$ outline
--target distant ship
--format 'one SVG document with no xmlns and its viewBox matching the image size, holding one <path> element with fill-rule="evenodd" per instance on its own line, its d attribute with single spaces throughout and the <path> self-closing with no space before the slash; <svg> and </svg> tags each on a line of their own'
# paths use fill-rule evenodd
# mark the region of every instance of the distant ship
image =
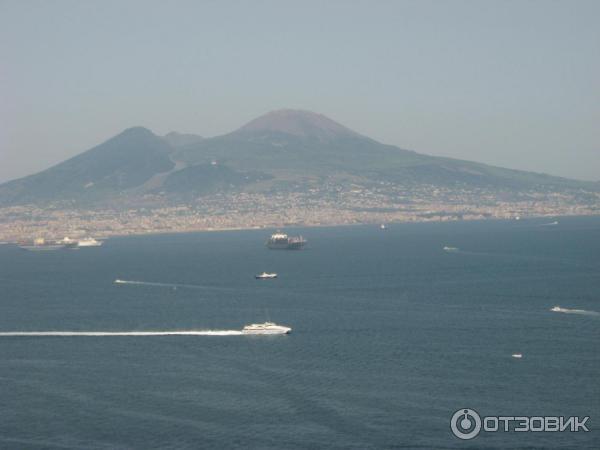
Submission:
<svg viewBox="0 0 600 450">
<path fill-rule="evenodd" d="M 22 249 L 30 251 L 47 251 L 56 250 L 60 249 L 65 248 L 65 245 L 60 243 L 54 242 L 48 242 L 43 238 L 37 238 L 31 243 L 20 243 L 19 246 Z"/>
<path fill-rule="evenodd" d="M 85 238 L 83 239 L 78 241 L 77 247 L 97 247 L 102 245 L 104 243 L 101 241 L 99 241 L 93 238 Z"/>
<path fill-rule="evenodd" d="M 381 230 L 385 230 L 386 229 L 386 225 L 385 224 L 381 224 L 380 227 Z"/>
<path fill-rule="evenodd" d="M 242 330 L 242 334 L 289 334 L 292 328 L 283 326 L 270 322 L 266 322 L 261 324 L 256 324 L 246 325 Z"/>
<path fill-rule="evenodd" d="M 273 279 L 278 277 L 277 273 L 271 273 L 263 272 L 263 273 L 255 275 L 255 278 L 258 279 Z"/>
<path fill-rule="evenodd" d="M 65 248 L 72 249 L 77 249 L 78 247 L 78 241 L 70 238 L 69 237 L 65 237 L 60 241 L 58 241 L 58 243 L 64 245 Z"/>
<path fill-rule="evenodd" d="M 266 244 L 269 249 L 277 249 L 298 250 L 303 248 L 307 241 L 301 236 L 290 237 L 286 234 L 279 231 L 275 232 L 277 233 L 272 234 Z"/>
<path fill-rule="evenodd" d="M 444 246 L 443 249 L 444 251 L 449 252 L 456 252 L 460 250 L 456 247 L 454 247 Z"/>
</svg>

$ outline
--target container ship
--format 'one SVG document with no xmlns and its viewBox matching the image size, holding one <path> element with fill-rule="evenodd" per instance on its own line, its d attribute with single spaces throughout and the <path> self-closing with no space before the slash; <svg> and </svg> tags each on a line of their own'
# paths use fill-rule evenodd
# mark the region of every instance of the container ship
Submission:
<svg viewBox="0 0 600 450">
<path fill-rule="evenodd" d="M 284 233 L 277 231 L 276 233 L 272 234 L 266 243 L 266 246 L 270 249 L 298 250 L 302 249 L 305 245 L 307 241 L 301 236 L 291 236 L 291 237 Z"/>
<path fill-rule="evenodd" d="M 32 242 L 20 242 L 18 246 L 22 249 L 30 251 L 50 251 L 65 248 L 65 244 L 54 242 L 49 242 L 42 238 L 37 238 Z"/>
</svg>

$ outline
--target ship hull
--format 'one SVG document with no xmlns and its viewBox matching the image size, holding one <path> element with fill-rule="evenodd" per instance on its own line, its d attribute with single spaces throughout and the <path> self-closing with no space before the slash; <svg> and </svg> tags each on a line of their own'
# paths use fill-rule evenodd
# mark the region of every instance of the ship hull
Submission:
<svg viewBox="0 0 600 450">
<path fill-rule="evenodd" d="M 23 245 L 18 247 L 22 248 L 21 249 L 29 251 L 52 251 L 62 249 L 66 247 L 63 245 Z"/>
<path fill-rule="evenodd" d="M 279 330 L 242 330 L 243 335 L 274 335 L 289 334 L 291 331 L 291 329 L 287 328 Z"/>
<path fill-rule="evenodd" d="M 285 243 L 268 243 L 267 246 L 269 249 L 278 250 L 287 250 L 288 248 L 288 244 L 287 242 Z"/>
<path fill-rule="evenodd" d="M 305 241 L 302 241 L 298 242 L 276 243 L 270 243 L 272 242 L 267 243 L 267 247 L 270 249 L 277 250 L 300 250 L 305 246 L 306 242 Z"/>
</svg>

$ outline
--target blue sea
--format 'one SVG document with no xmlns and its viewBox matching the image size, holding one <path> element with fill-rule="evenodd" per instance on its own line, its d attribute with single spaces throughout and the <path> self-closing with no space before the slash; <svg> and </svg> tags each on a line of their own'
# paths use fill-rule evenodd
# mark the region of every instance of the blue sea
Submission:
<svg viewBox="0 0 600 450">
<path fill-rule="evenodd" d="M 232 231 L 111 238 L 101 247 L 47 252 L 28 252 L 11 245 L 0 246 L 0 332 L 49 331 L 83 331 L 239 330 L 246 324 L 269 320 L 294 328 L 289 336 L 208 335 L 190 336 L 0 336 L 0 449 L 164 449 L 168 448 L 281 449 L 519 448 L 600 449 L 600 217 L 550 219 L 389 225 L 385 231 L 376 226 L 287 229 L 290 234 L 301 233 L 310 241 L 303 251 L 272 251 L 263 245 L 273 230 Z M 470 442 L 457 439 L 450 430 L 450 417 L 460 408 L 472 408 L 482 416 L 589 416 L 587 432 L 483 432 Z M 255 273 L 277 271 L 276 280 L 254 280 Z M 116 279 L 137 282 L 115 284 Z"/>
</svg>

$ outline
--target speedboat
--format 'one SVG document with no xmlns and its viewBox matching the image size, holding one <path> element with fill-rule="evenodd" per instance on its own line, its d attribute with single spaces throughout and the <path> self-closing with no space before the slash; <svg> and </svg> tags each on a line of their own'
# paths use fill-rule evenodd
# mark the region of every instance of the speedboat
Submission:
<svg viewBox="0 0 600 450">
<path fill-rule="evenodd" d="M 242 330 L 242 334 L 289 334 L 292 328 L 283 326 L 270 322 L 266 322 L 261 324 L 254 324 L 246 325 Z"/>
<path fill-rule="evenodd" d="M 443 248 L 444 251 L 449 252 L 457 252 L 459 249 L 457 247 L 453 247 L 445 246 Z"/>
<path fill-rule="evenodd" d="M 263 273 L 255 275 L 255 278 L 258 279 L 272 279 L 277 278 L 277 273 L 271 273 L 263 272 Z"/>
</svg>

